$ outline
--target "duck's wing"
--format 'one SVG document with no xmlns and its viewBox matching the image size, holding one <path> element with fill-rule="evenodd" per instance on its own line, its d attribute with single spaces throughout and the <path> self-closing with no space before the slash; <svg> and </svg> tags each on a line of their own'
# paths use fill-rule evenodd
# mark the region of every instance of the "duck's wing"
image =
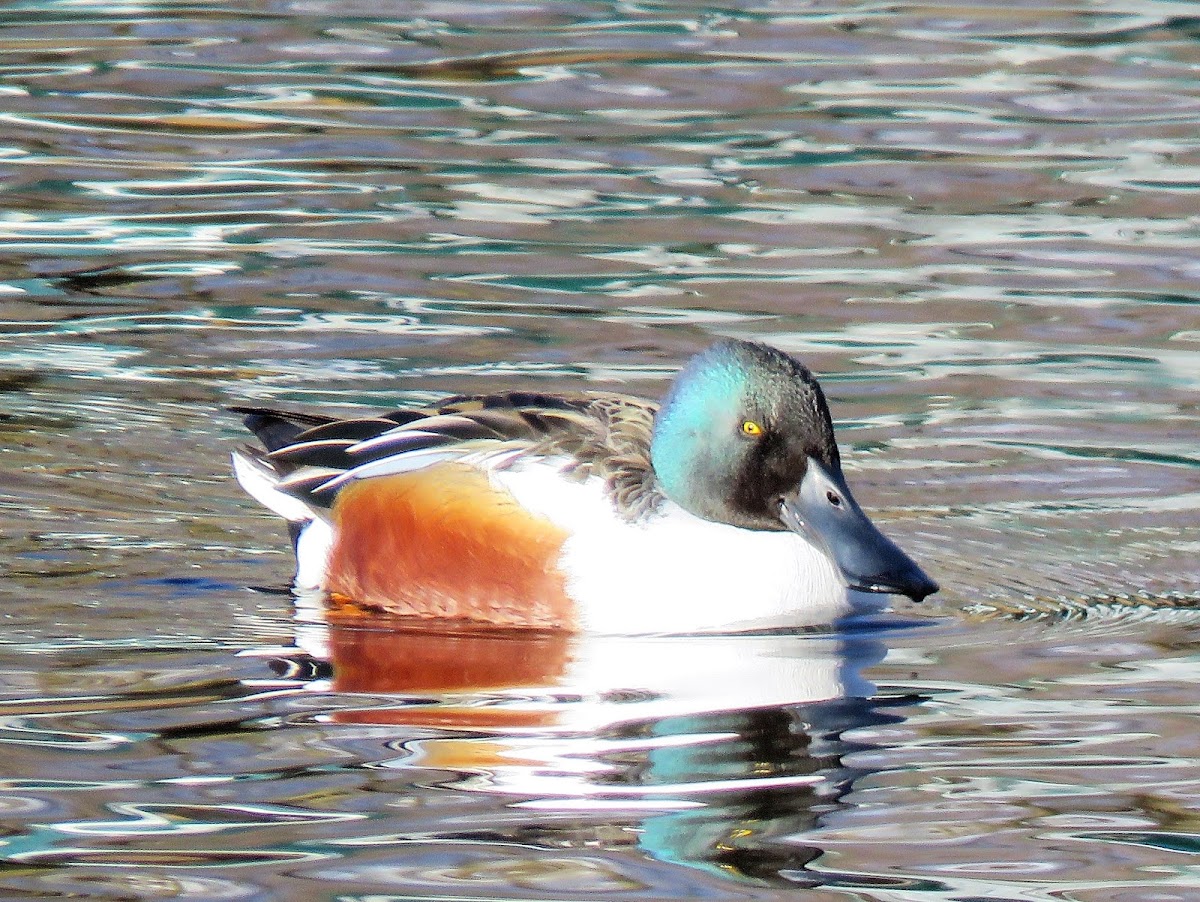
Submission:
<svg viewBox="0 0 1200 902">
<path fill-rule="evenodd" d="M 534 456 L 559 462 L 565 474 L 581 479 L 594 476 L 604 479 L 616 508 L 632 519 L 653 508 L 660 499 L 650 464 L 650 439 L 656 405 L 625 395 L 593 393 L 566 395 L 512 392 L 448 398 L 429 408 L 347 419 L 253 407 L 233 407 L 265 446 L 266 452 L 249 450 L 258 465 L 270 468 L 277 476 L 276 489 L 317 508 L 329 507 L 340 488 L 354 480 L 417 470 L 440 462 L 459 461 L 487 468 L 511 466 L 519 459 Z"/>
</svg>

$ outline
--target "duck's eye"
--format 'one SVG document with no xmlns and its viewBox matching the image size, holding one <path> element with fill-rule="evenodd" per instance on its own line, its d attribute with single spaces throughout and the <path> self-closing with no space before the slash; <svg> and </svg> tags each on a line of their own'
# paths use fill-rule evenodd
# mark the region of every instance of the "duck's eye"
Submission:
<svg viewBox="0 0 1200 902">
<path fill-rule="evenodd" d="M 826 498 L 831 505 L 835 507 L 841 507 L 843 502 L 841 497 L 836 492 L 829 490 L 826 494 Z"/>
<path fill-rule="evenodd" d="M 761 425 L 755 421 L 751 420 L 745 420 L 741 425 L 741 430 L 744 435 L 755 437 L 759 436 L 763 433 L 763 429 Z"/>
</svg>

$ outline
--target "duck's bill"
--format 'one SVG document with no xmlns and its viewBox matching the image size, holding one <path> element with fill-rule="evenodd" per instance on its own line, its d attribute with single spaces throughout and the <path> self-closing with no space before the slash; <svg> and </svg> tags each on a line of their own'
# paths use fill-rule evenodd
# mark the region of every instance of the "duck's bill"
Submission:
<svg viewBox="0 0 1200 902">
<path fill-rule="evenodd" d="M 788 528 L 800 534 L 824 550 L 837 566 L 850 589 L 868 592 L 903 594 L 918 602 L 939 589 L 938 585 L 893 542 L 881 533 L 856 503 L 840 473 L 831 473 L 820 463 L 810 458 L 806 475 L 797 490 L 783 498 L 780 517 Z"/>
</svg>

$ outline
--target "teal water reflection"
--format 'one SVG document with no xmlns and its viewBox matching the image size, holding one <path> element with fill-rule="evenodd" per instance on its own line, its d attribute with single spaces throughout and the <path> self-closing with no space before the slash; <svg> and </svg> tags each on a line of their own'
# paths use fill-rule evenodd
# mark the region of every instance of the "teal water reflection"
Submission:
<svg viewBox="0 0 1200 902">
<path fill-rule="evenodd" d="M 0 581 L 5 628 L 0 645 L 0 887 L 12 897 L 436 899 L 805 899 L 1162 902 L 1195 898 L 1197 654 L 1200 334 L 1195 256 L 1200 44 L 1193 9 L 1167 0 L 1007 6 L 557 1 L 553 3 L 169 2 L 95 4 L 18 0 L 0 8 Z M 295 619 L 288 581 L 286 536 L 231 484 L 227 453 L 245 438 L 228 404 L 318 405 L 350 412 L 496 388 L 613 388 L 657 396 L 681 361 L 718 334 L 766 339 L 800 356 L 823 378 L 859 500 L 945 587 L 933 600 L 839 634 L 606 648 L 332 630 Z"/>
</svg>

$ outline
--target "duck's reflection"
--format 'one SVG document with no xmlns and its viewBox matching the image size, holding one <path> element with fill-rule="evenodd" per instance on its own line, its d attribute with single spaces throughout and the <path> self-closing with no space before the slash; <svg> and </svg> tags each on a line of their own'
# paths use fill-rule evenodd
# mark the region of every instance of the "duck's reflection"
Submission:
<svg viewBox="0 0 1200 902">
<path fill-rule="evenodd" d="M 570 824 L 573 832 L 597 831 L 594 842 L 636 845 L 656 859 L 720 873 L 771 881 L 805 882 L 800 869 L 820 852 L 788 838 L 811 829 L 820 813 L 834 807 L 856 773 L 843 766 L 847 730 L 889 720 L 871 700 L 874 690 L 860 671 L 885 656 L 885 645 L 871 635 L 821 637 L 786 635 L 606 638 L 557 634 L 433 633 L 426 629 L 365 629 L 352 622 L 306 625 L 299 641 L 322 667 L 320 684 L 347 700 L 328 716 L 336 723 L 394 728 L 396 758 L 376 765 L 442 772 L 441 787 L 505 797 L 507 811 L 528 810 L 530 824 Z"/>
</svg>

